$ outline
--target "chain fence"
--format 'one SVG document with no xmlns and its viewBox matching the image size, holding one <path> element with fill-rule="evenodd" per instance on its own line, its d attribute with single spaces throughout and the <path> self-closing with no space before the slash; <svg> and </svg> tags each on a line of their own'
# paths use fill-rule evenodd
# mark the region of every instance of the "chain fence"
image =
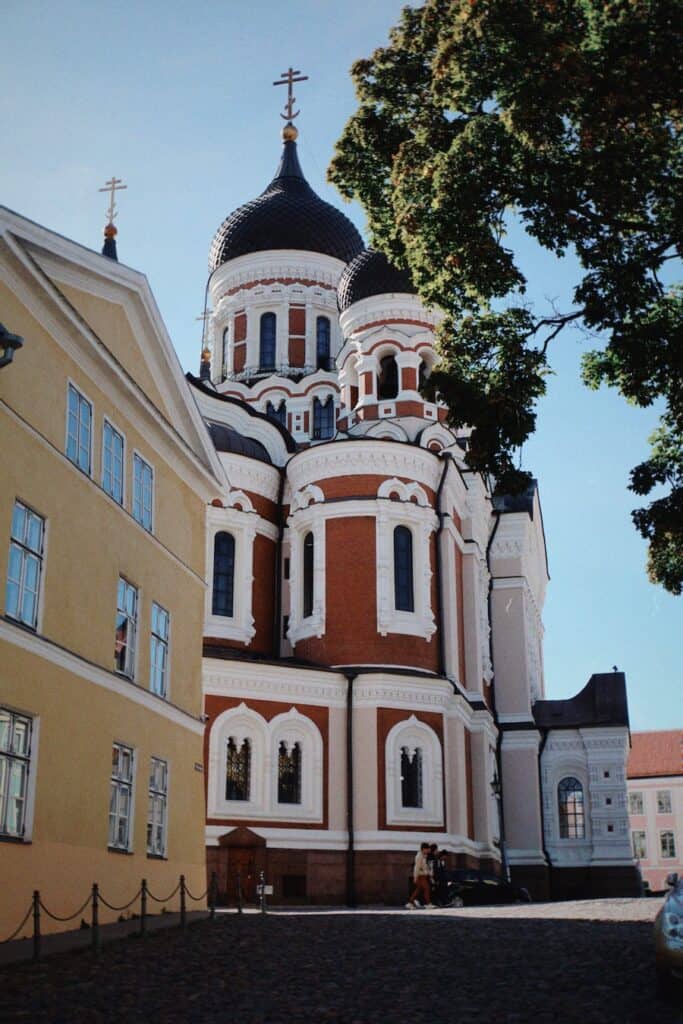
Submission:
<svg viewBox="0 0 683 1024">
<path fill-rule="evenodd" d="M 146 935 L 147 928 L 148 911 L 147 907 L 148 899 L 160 904 L 166 904 L 179 893 L 180 928 L 184 930 L 187 923 L 187 900 L 194 902 L 201 902 L 208 898 L 210 919 L 214 921 L 218 889 L 216 874 L 214 871 L 205 892 L 198 896 L 194 896 L 187 887 L 184 874 L 180 875 L 178 883 L 171 893 L 165 898 L 159 898 L 150 892 L 146 879 L 142 879 L 140 887 L 130 901 L 122 905 L 117 905 L 110 902 L 101 894 L 98 883 L 93 883 L 90 892 L 81 906 L 70 915 L 62 916 L 54 913 L 43 903 L 39 890 L 34 890 L 31 903 L 18 927 L 8 936 L 0 941 L 1 946 L 16 939 L 32 916 L 33 920 L 32 938 L 34 962 L 40 958 L 42 941 L 41 924 L 41 912 L 49 918 L 60 923 L 66 923 L 81 917 L 86 908 L 90 905 L 90 924 L 85 923 L 85 918 L 81 918 L 81 927 L 89 927 L 91 931 L 91 946 L 96 952 L 100 946 L 99 907 L 103 905 L 113 912 L 122 913 L 130 908 L 139 900 L 139 935 Z"/>
</svg>

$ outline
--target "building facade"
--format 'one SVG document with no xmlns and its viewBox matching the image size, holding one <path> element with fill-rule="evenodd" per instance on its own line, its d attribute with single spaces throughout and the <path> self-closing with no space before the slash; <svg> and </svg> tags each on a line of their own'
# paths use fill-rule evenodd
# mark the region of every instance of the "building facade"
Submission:
<svg viewBox="0 0 683 1024">
<path fill-rule="evenodd" d="M 128 903 L 145 877 L 159 899 L 176 888 L 181 872 L 196 895 L 206 890 L 203 823 L 201 648 L 204 599 L 205 509 L 221 470 L 143 276 L 0 208 L 0 306 L 4 329 L 24 342 L 0 373 L 0 569 L 3 581 L 0 626 L 0 847 L 3 865 L 0 904 L 2 939 L 21 922 L 35 888 L 52 914 L 68 917 L 86 900 L 95 881 L 105 899 L 116 906 Z M 42 931 L 78 926 L 79 922 L 59 923 L 43 914 Z M 101 922 L 119 916 L 101 904 Z"/>
<path fill-rule="evenodd" d="M 208 289 L 212 313 L 199 378 L 188 378 L 220 459 L 226 481 L 207 509 L 207 591 L 204 626 L 205 753 L 207 789 L 207 856 L 224 901 L 253 896 L 262 871 L 278 902 L 396 902 L 404 899 L 414 850 L 425 837 L 449 851 L 452 865 L 508 874 L 539 896 L 633 892 L 638 884 L 629 842 L 625 781 L 629 734 L 623 674 L 596 675 L 572 701 L 545 701 L 542 612 L 548 575 L 539 489 L 514 497 L 494 497 L 486 482 L 466 466 L 468 431 L 450 428 L 445 407 L 425 399 L 420 386 L 437 361 L 434 333 L 441 314 L 422 305 L 407 274 L 392 267 L 380 253 L 366 249 L 353 224 L 309 188 L 297 159 L 295 127 L 286 125 L 281 163 L 266 191 L 225 218 L 211 245 Z"/>
<path fill-rule="evenodd" d="M 628 765 L 628 797 L 633 854 L 639 864 L 644 884 L 652 891 L 666 890 L 666 877 L 674 871 L 683 876 L 683 733 L 680 729 L 633 733 Z"/>
</svg>

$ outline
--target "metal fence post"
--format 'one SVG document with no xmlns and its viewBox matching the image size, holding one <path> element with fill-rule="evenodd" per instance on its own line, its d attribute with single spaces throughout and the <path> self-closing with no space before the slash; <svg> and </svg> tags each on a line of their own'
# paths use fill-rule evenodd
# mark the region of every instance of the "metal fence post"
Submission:
<svg viewBox="0 0 683 1024">
<path fill-rule="evenodd" d="M 212 871 L 211 875 L 209 891 L 209 897 L 210 919 L 215 920 L 216 905 L 217 899 L 217 876 L 215 871 Z"/>
<path fill-rule="evenodd" d="M 40 894 L 38 890 L 33 891 L 33 960 L 36 961 L 40 958 L 41 943 L 40 920 Z"/>
<path fill-rule="evenodd" d="M 141 886 L 141 905 L 140 928 L 140 935 L 144 936 L 146 932 L 147 902 L 147 883 L 146 879 L 142 879 Z"/>
<path fill-rule="evenodd" d="M 93 951 L 98 952 L 100 941 L 99 926 L 99 907 L 98 903 L 99 897 L 98 883 L 93 883 L 92 888 L 91 921 L 92 934 L 91 935 L 91 944 Z"/>
<path fill-rule="evenodd" d="M 241 914 L 243 910 L 242 903 L 242 895 L 241 874 L 238 869 L 237 876 L 237 909 L 239 914 Z"/>
<path fill-rule="evenodd" d="M 265 878 L 264 871 L 261 871 L 259 877 L 260 903 L 260 908 L 261 914 L 266 914 L 266 901 L 265 882 Z"/>
<path fill-rule="evenodd" d="M 185 878 L 184 874 L 180 874 L 180 925 L 183 930 L 186 926 L 186 899 Z"/>
</svg>

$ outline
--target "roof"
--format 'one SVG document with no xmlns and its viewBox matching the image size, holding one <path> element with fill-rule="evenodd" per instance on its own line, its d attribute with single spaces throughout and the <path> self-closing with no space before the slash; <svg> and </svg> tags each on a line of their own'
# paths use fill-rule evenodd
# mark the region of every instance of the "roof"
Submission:
<svg viewBox="0 0 683 1024">
<path fill-rule="evenodd" d="M 372 249 L 365 249 L 351 261 L 342 274 L 337 291 L 338 306 L 341 313 L 359 300 L 382 294 L 417 294 L 408 271 L 396 268 L 383 253 Z"/>
<path fill-rule="evenodd" d="M 209 422 L 207 425 L 216 450 L 220 452 L 228 452 L 245 456 L 270 464 L 272 460 L 263 444 L 256 440 L 242 435 L 236 430 L 224 424 Z"/>
<path fill-rule="evenodd" d="M 326 254 L 348 263 L 363 247 L 362 238 L 353 223 L 340 211 L 320 198 L 306 181 L 299 163 L 295 141 L 287 140 L 274 178 L 261 195 L 240 207 L 227 217 L 217 231 L 212 243 L 209 256 L 209 273 L 228 261 L 242 255 L 265 250 L 293 249 Z"/>
<path fill-rule="evenodd" d="M 676 775 L 683 775 L 683 729 L 642 732 L 632 734 L 632 744 L 627 767 L 628 778 L 639 778 Z"/>
<path fill-rule="evenodd" d="M 577 728 L 600 725 L 605 726 L 629 726 L 625 678 L 624 673 L 618 672 L 593 674 L 587 684 L 575 697 L 564 700 L 537 700 L 532 709 L 535 722 L 541 728 Z"/>
</svg>

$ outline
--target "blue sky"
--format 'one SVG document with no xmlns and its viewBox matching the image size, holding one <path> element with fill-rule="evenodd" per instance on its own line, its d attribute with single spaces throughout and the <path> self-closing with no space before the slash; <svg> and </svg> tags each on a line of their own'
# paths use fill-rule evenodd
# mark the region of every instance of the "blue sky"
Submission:
<svg viewBox="0 0 683 1024">
<path fill-rule="evenodd" d="M 107 201 L 97 190 L 114 174 L 129 185 L 119 196 L 119 258 L 147 275 L 184 368 L 197 371 L 201 332 L 195 318 L 202 310 L 210 240 L 224 216 L 265 188 L 278 162 L 280 117 L 286 89 L 270 85 L 290 64 L 311 78 L 297 87 L 300 160 L 310 183 L 328 202 L 342 203 L 324 176 L 336 140 L 355 105 L 349 65 L 383 43 L 403 4 L 390 0 L 332 2 L 325 0 L 178 3 L 147 0 L 141 4 L 2 0 L 3 59 L 0 65 L 0 136 L 3 140 L 0 203 L 85 245 L 100 249 Z M 626 673 L 633 730 L 683 727 L 683 602 L 649 583 L 644 573 L 645 547 L 629 520 L 638 500 L 626 490 L 629 469 L 647 455 L 647 437 L 657 422 L 654 411 L 634 409 L 611 391 L 590 392 L 579 383 L 579 361 L 586 341 L 575 331 L 556 341 L 548 393 L 538 408 L 538 432 L 525 448 L 522 460 L 539 478 L 551 576 L 545 614 L 546 695 L 567 698 L 582 688 L 592 672 L 609 671 L 614 664 Z M 527 298 L 542 310 L 550 299 L 568 299 L 578 270 L 571 260 L 554 261 L 513 230 L 509 241 L 520 248 L 522 266 L 529 279 Z M 363 210 L 347 205 L 345 210 L 363 232 Z"/>
</svg>

